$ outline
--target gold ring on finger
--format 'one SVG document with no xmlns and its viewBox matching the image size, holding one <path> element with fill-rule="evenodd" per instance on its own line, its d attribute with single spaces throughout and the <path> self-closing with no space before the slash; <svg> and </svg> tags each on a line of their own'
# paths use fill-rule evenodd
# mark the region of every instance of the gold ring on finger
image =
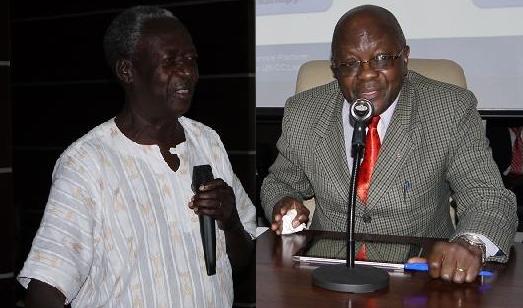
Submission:
<svg viewBox="0 0 523 308">
<path fill-rule="evenodd" d="M 459 268 L 458 266 L 457 271 L 461 272 L 465 272 L 465 269 L 461 268 Z"/>
</svg>

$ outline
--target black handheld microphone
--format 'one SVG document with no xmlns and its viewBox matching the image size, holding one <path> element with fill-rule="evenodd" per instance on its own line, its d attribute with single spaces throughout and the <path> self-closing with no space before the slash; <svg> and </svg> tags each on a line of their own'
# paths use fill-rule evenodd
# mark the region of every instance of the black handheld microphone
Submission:
<svg viewBox="0 0 523 308">
<path fill-rule="evenodd" d="M 216 242 L 215 219 L 207 215 L 199 215 L 200 229 L 204 253 L 205 264 L 208 276 L 214 275 L 216 272 Z M 209 165 L 199 165 L 193 167 L 192 186 L 193 192 L 197 193 L 201 185 L 214 179 L 211 166 Z"/>
<path fill-rule="evenodd" d="M 366 99 L 357 99 L 351 104 L 350 111 L 350 117 L 354 124 L 354 128 L 352 142 L 352 147 L 359 146 L 364 146 L 365 142 L 365 137 L 366 133 L 365 131 L 367 124 L 369 120 L 372 116 L 374 112 L 374 108 L 372 103 Z"/>
</svg>

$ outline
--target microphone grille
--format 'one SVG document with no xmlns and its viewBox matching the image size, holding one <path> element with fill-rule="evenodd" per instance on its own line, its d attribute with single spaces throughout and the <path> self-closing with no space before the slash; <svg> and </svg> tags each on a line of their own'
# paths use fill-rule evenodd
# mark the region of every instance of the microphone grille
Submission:
<svg viewBox="0 0 523 308">
<path fill-rule="evenodd" d="M 352 117 L 357 121 L 366 121 L 372 117 L 373 113 L 374 110 L 373 105 L 370 100 L 364 99 L 356 99 L 351 105 L 350 112 Z"/>
<path fill-rule="evenodd" d="M 192 184 L 192 188 L 195 193 L 198 189 L 198 187 L 207 182 L 213 180 L 214 176 L 213 178 L 212 170 L 211 166 L 207 164 L 208 165 L 201 165 L 195 166 L 193 167 Z"/>
</svg>

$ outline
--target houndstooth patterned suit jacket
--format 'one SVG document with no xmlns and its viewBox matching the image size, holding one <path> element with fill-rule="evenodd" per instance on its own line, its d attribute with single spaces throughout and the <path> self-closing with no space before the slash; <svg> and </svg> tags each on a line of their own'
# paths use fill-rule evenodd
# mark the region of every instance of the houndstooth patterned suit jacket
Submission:
<svg viewBox="0 0 523 308">
<path fill-rule="evenodd" d="M 398 103 L 384 138 L 372 178 L 366 207 L 357 200 L 355 232 L 426 237 L 453 238 L 463 233 L 479 233 L 487 237 L 504 252 L 504 256 L 494 257 L 489 260 L 506 261 L 517 224 L 515 196 L 504 188 L 499 172 L 492 158 L 476 106 L 477 102 L 471 91 L 427 78 L 410 70 L 402 88 Z M 310 229 L 345 231 L 348 208 L 350 172 L 346 160 L 341 113 L 344 100 L 338 85 L 336 81 L 297 94 L 287 100 L 282 125 L 282 134 L 277 144 L 279 154 L 263 183 L 261 191 L 262 205 L 270 222 L 273 207 L 283 196 L 290 196 L 301 200 L 315 197 L 316 207 Z M 449 213 L 449 199 L 450 195 L 457 203 L 458 226 L 454 229 Z"/>
</svg>

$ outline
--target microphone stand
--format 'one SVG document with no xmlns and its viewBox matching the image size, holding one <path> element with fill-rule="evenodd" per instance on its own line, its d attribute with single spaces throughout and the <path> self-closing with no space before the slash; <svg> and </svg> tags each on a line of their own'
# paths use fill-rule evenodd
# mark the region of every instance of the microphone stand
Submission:
<svg viewBox="0 0 523 308">
<path fill-rule="evenodd" d="M 352 148 L 353 162 L 352 173 L 350 183 L 350 195 L 348 209 L 346 232 L 347 237 L 346 264 L 324 265 L 314 270 L 312 274 L 313 280 L 313 285 L 334 291 L 354 293 L 369 293 L 387 287 L 389 282 L 389 275 L 385 270 L 369 266 L 355 266 L 355 242 L 354 238 L 355 220 L 355 211 L 357 191 L 357 177 L 365 144 L 365 136 L 366 120 L 371 116 L 367 116 L 365 120 L 359 120 L 355 117 L 354 133 L 352 140 Z M 372 115 L 372 106 L 370 106 L 371 112 Z"/>
<path fill-rule="evenodd" d="M 355 227 L 355 210 L 357 191 L 357 182 L 356 180 L 359 173 L 359 170 L 361 158 L 364 151 L 364 145 L 358 144 L 353 144 L 352 148 L 353 156 L 353 162 L 352 173 L 350 183 L 350 201 L 348 210 L 346 231 L 347 233 L 346 265 L 347 267 L 354 268 L 355 264 L 355 256 L 356 252 L 355 247 L 354 233 Z"/>
</svg>

